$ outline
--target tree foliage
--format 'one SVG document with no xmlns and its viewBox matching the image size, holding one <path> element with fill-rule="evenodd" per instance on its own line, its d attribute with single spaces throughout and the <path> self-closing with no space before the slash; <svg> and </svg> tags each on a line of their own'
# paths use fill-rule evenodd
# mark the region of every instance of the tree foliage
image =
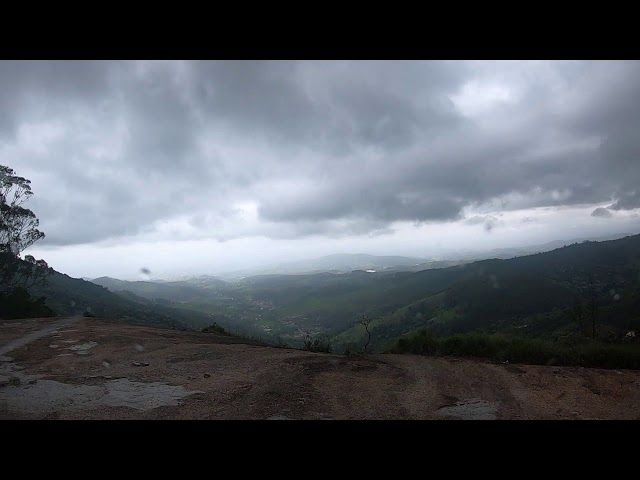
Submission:
<svg viewBox="0 0 640 480">
<path fill-rule="evenodd" d="M 361 319 L 359 320 L 359 324 L 363 325 L 365 328 L 368 336 L 367 341 L 364 347 L 364 350 L 366 354 L 368 351 L 368 347 L 370 343 L 371 339 L 371 334 L 369 330 L 369 325 L 373 319 L 373 318 L 365 314 L 366 315 L 362 315 Z"/>
<path fill-rule="evenodd" d="M 46 276 L 50 274 L 50 270 L 45 260 L 36 260 L 32 255 L 26 255 L 24 260 L 20 259 L 20 253 L 46 235 L 38 229 L 39 222 L 34 213 L 23 206 L 33 194 L 30 185 L 30 181 L 22 177 L 17 176 L 12 168 L 0 165 L 0 295 L 9 296 L 18 289 L 26 289 L 43 282 Z"/>
<path fill-rule="evenodd" d="M 39 222 L 34 213 L 23 206 L 33 194 L 30 185 L 30 181 L 22 177 L 17 176 L 11 168 L 0 165 L 0 251 L 12 253 L 16 256 L 38 240 L 44 238 L 44 233 L 38 230 Z"/>
<path fill-rule="evenodd" d="M 578 332 L 581 337 L 584 333 L 584 317 L 585 319 L 584 310 L 582 304 L 577 303 L 570 309 L 570 314 L 572 318 L 576 324 L 578 328 Z"/>
<path fill-rule="evenodd" d="M 48 317 L 55 316 L 55 312 L 45 304 L 45 297 L 41 297 L 34 300 L 29 293 L 23 288 L 18 287 L 9 293 L 0 296 L 0 318 L 12 319 L 42 317 Z"/>
</svg>

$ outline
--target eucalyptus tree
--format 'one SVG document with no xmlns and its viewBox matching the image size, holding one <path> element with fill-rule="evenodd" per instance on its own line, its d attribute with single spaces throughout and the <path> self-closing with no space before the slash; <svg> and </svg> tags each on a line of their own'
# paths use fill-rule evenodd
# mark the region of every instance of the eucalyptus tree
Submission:
<svg viewBox="0 0 640 480">
<path fill-rule="evenodd" d="M 33 196 L 29 180 L 16 175 L 13 169 L 0 164 L 0 295 L 6 295 L 18 288 L 28 288 L 43 281 L 50 272 L 48 265 L 44 260 L 37 260 L 30 254 L 21 259 L 20 254 L 37 241 L 44 238 L 45 234 L 38 229 L 39 221 L 33 212 L 23 205 Z"/>
</svg>

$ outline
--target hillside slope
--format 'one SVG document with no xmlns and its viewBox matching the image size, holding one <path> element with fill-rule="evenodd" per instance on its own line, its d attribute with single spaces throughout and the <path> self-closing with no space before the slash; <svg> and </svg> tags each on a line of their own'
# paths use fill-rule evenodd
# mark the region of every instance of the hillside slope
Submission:
<svg viewBox="0 0 640 480">
<path fill-rule="evenodd" d="M 489 332 L 503 331 L 536 336 L 564 334 L 576 328 L 570 310 L 578 304 L 586 311 L 591 298 L 595 298 L 597 307 L 597 322 L 603 333 L 628 331 L 640 327 L 639 309 L 640 303 L 640 234 L 612 241 L 580 243 L 539 254 L 502 260 L 498 259 L 484 260 L 453 267 L 415 272 L 372 273 L 357 271 L 344 274 L 276 275 L 251 277 L 240 282 L 234 293 L 235 309 L 243 304 L 258 303 L 266 306 L 253 314 L 257 322 L 268 322 L 272 332 L 278 328 L 278 322 L 293 324 L 297 330 L 284 328 L 277 332 L 285 337 L 307 331 L 314 335 L 329 335 L 338 349 L 349 343 L 363 344 L 366 332 L 357 322 L 362 314 L 374 316 L 372 340 L 377 348 L 419 328 L 430 328 L 441 334 L 461 333 L 478 330 Z"/>
<path fill-rule="evenodd" d="M 534 255 L 504 260 L 486 260 L 444 270 L 419 272 L 400 281 L 407 289 L 398 295 L 415 295 L 414 300 L 391 312 L 381 312 L 372 324 L 372 341 L 379 346 L 420 328 L 431 328 L 435 333 L 448 334 L 475 331 L 495 332 L 499 331 L 534 336 L 563 333 L 576 330 L 571 310 L 574 306 L 582 305 L 586 325 L 590 326 L 590 303 L 593 298 L 596 308 L 597 324 L 602 333 L 634 330 L 640 326 L 640 234 L 613 241 L 581 243 Z M 359 343 L 364 341 L 365 332 L 361 326 L 355 325 L 333 338 L 336 344 L 341 345 L 350 342 Z M 420 298 L 416 295 L 422 286 L 430 284 L 439 276 L 440 291 L 433 293 L 425 290 L 425 295 Z"/>
<path fill-rule="evenodd" d="M 110 291 L 106 288 L 84 280 L 73 278 L 55 271 L 48 277 L 45 286 L 34 287 L 30 291 L 33 297 L 44 296 L 46 305 L 59 315 L 80 315 L 88 311 L 98 317 L 118 318 L 126 322 L 158 326 L 167 328 L 188 329 L 200 329 L 213 323 L 211 315 L 201 312 L 190 312 L 168 306 L 161 302 L 154 302 L 132 294 L 119 295 Z"/>
</svg>

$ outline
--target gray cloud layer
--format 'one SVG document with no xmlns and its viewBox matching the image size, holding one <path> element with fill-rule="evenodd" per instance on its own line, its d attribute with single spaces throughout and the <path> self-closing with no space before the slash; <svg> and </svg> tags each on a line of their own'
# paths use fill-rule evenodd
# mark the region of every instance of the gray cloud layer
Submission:
<svg viewBox="0 0 640 480">
<path fill-rule="evenodd" d="M 612 211 L 640 208 L 640 104 L 640 62 L 4 62 L 0 62 L 0 161 L 32 179 L 35 193 L 32 203 L 50 244 L 75 244 L 155 230 L 157 223 L 186 216 L 195 228 L 205 228 L 220 239 L 259 233 L 274 237 L 334 233 L 342 228 L 348 234 L 375 234 L 388 231 L 392 221 L 454 221 L 463 218 L 465 207 L 508 209 L 610 202 Z M 242 204 L 256 207 L 258 227 L 220 230 L 219 225 L 242 221 Z M 487 233 L 497 225 L 494 218 L 481 219 Z"/>
<path fill-rule="evenodd" d="M 591 216 L 595 217 L 608 218 L 612 217 L 613 215 L 609 209 L 601 207 L 596 208 L 592 211 Z"/>
</svg>

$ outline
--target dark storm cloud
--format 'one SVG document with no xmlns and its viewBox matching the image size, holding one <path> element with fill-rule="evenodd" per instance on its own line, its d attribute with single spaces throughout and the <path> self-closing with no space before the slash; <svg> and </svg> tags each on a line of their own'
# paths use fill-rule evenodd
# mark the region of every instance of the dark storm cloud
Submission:
<svg viewBox="0 0 640 480">
<path fill-rule="evenodd" d="M 19 124 L 42 111 L 50 110 L 59 98 L 64 98 L 66 102 L 73 101 L 98 103 L 108 91 L 112 72 L 119 68 L 117 64 L 104 61 L 83 62 L 71 61 L 43 62 L 35 61 L 0 61 L 0 118 L 0 141 L 14 135 Z"/>
<path fill-rule="evenodd" d="M 600 137 L 602 141 L 597 153 L 597 162 L 589 172 L 594 189 L 601 189 L 601 193 L 596 201 L 606 200 L 607 193 L 615 201 L 613 209 L 628 210 L 640 207 L 637 186 L 640 180 L 640 143 L 637 132 L 640 128 L 640 62 L 636 61 L 624 62 L 593 62 L 583 76 L 576 83 L 576 91 L 573 95 L 584 92 L 585 97 L 577 108 L 563 118 L 562 126 L 566 125 L 576 131 Z"/>
<path fill-rule="evenodd" d="M 148 227 L 151 223 L 201 206 L 202 197 L 198 192 L 205 188 L 213 188 L 212 181 L 223 182 L 208 165 L 206 159 L 199 155 L 195 136 L 199 127 L 192 108 L 181 95 L 182 86 L 173 65 L 159 64 L 150 69 L 137 62 L 112 63 L 106 62 L 39 62 L 11 63 L 0 62 L 1 67 L 12 74 L 0 77 L 3 92 L 13 92 L 15 100 L 14 124 L 0 132 L 13 137 L 26 136 L 19 161 L 5 161 L 19 172 L 32 167 L 35 196 L 29 204 L 40 218 L 47 237 L 42 243 L 55 244 L 85 243 L 112 237 L 134 235 Z M 64 132 L 47 142 L 46 152 L 32 152 L 29 148 L 35 140 L 30 137 L 31 126 L 56 123 Z M 11 147 L 11 140 L 0 145 Z M 223 187 L 215 186 L 217 192 Z"/>
<path fill-rule="evenodd" d="M 597 207 L 591 214 L 591 216 L 595 217 L 608 218 L 613 216 L 613 215 L 609 209 L 601 207 Z"/>
<path fill-rule="evenodd" d="M 614 210 L 629 210 L 633 209 L 640 208 L 640 190 L 634 190 L 636 191 L 621 193 L 619 200 L 614 203 L 610 208 Z"/>
<path fill-rule="evenodd" d="M 407 179 L 403 190 L 398 190 L 398 179 L 390 172 L 390 168 L 379 167 L 383 173 L 387 173 L 386 178 L 371 172 L 344 174 L 339 173 L 322 184 L 310 182 L 302 191 L 275 191 L 272 196 L 265 198 L 259 208 L 260 215 L 268 220 L 281 222 L 310 220 L 314 221 L 353 217 L 390 222 L 396 220 L 425 221 L 432 220 L 447 220 L 457 217 L 463 202 L 445 189 L 433 189 L 429 191 L 423 191 Z"/>
<path fill-rule="evenodd" d="M 245 218 L 238 205 L 254 203 L 258 222 L 281 225 L 261 232 L 273 238 L 312 235 L 355 235 L 387 233 L 392 221 L 433 222 L 463 219 L 465 209 L 493 205 L 496 210 L 610 202 L 612 211 L 640 208 L 640 140 L 640 62 L 223 62 L 0 62 L 0 161 L 32 179 L 36 195 L 31 203 L 51 244 L 82 243 L 152 231 L 158 223 L 187 216 L 192 228 L 211 228 L 212 234 L 227 238 L 260 233 L 260 227 L 221 230 L 221 224 Z M 499 224 L 484 216 L 480 222 L 489 233 Z"/>
<path fill-rule="evenodd" d="M 249 136 L 268 134 L 275 134 L 280 140 L 284 136 L 295 139 L 304 134 L 308 123 L 313 121 L 316 114 L 313 104 L 304 94 L 296 80 L 297 64 L 289 61 L 273 62 L 226 61 L 228 62 L 194 62 L 189 69 L 190 94 L 198 108 L 206 118 L 212 121 L 218 121 L 236 128 L 242 126 L 244 133 Z"/>
<path fill-rule="evenodd" d="M 494 228 L 503 224 L 497 216 L 489 215 L 485 216 L 474 216 L 470 217 L 463 222 L 468 225 L 473 225 L 482 224 L 484 231 L 488 233 L 492 232 Z"/>
<path fill-rule="evenodd" d="M 210 121 L 229 126 L 249 138 L 264 137 L 287 147 L 304 146 L 330 153 L 328 161 L 335 155 L 340 156 L 352 153 L 361 145 L 382 147 L 409 145 L 417 132 L 424 135 L 455 120 L 452 103 L 444 96 L 445 92 L 463 80 L 463 66 L 444 62 L 423 63 L 399 62 L 261 62 L 230 61 L 226 62 L 195 62 L 189 65 L 188 79 L 191 97 L 196 108 Z M 423 99 L 408 96 L 406 91 L 419 86 L 426 93 Z"/>
</svg>

